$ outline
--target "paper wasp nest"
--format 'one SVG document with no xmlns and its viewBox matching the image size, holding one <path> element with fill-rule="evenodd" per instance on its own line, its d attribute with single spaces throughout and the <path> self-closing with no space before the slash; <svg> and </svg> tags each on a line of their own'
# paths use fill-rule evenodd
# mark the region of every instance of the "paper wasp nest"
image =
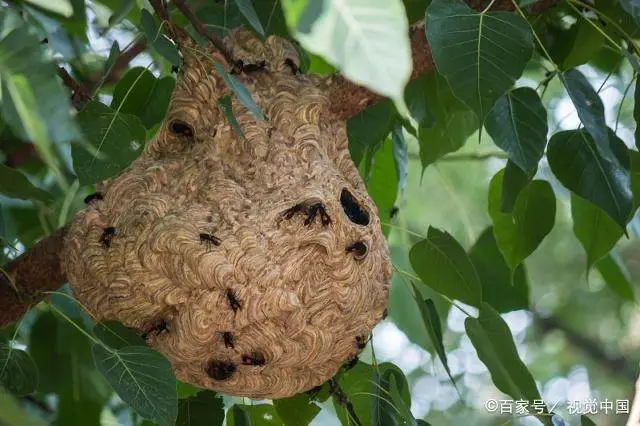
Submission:
<svg viewBox="0 0 640 426">
<path fill-rule="evenodd" d="M 332 121 L 320 77 L 301 75 L 297 70 L 298 58 L 290 43 L 272 36 L 263 44 L 245 30 L 238 30 L 224 40 L 236 59 L 242 59 L 244 66 L 231 71 L 242 81 L 267 118 L 263 121 L 253 116 L 230 90 L 212 64 L 217 53 L 203 46 L 180 45 L 184 60 L 163 126 L 134 163 L 110 181 L 99 186 L 100 195 L 72 220 L 65 244 L 65 270 L 76 297 L 100 320 L 117 320 L 144 333 L 148 344 L 169 358 L 179 379 L 208 389 L 257 398 L 280 398 L 311 389 L 329 379 L 345 361 L 362 350 L 374 325 L 382 319 L 387 302 L 391 267 L 377 212 L 349 155 L 345 121 Z M 232 127 L 217 100 L 230 94 L 234 114 L 246 140 Z"/>
</svg>

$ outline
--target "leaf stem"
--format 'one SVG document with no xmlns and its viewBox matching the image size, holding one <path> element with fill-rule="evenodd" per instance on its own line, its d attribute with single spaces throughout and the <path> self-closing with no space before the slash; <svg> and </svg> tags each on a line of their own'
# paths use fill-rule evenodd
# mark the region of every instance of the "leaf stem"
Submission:
<svg viewBox="0 0 640 426">
<path fill-rule="evenodd" d="M 618 129 L 619 121 L 623 105 L 623 104 L 630 89 L 633 84 L 635 80 L 637 85 L 638 84 L 636 80 L 637 80 L 637 74 L 634 74 L 634 76 L 629 83 L 623 93 L 623 96 L 620 102 L 620 103 L 617 114 L 616 115 L 616 120 L 614 129 L 614 133 L 616 133 Z"/>
<path fill-rule="evenodd" d="M 591 10 L 603 19 L 608 24 L 614 27 L 624 38 L 633 48 L 636 53 L 640 51 L 640 49 L 636 43 L 630 35 L 620 26 L 612 19 L 604 13 L 599 10 L 592 5 L 584 2 L 580 0 L 569 0 L 570 3 L 574 3 L 582 7 L 587 8 Z"/>
<path fill-rule="evenodd" d="M 518 5 L 516 0 L 512 0 L 512 3 L 519 14 L 525 21 L 530 28 L 533 35 L 536 41 L 543 52 L 546 58 L 553 66 L 555 72 L 560 72 L 560 70 L 551 57 L 549 53 L 542 42 L 524 13 Z"/>
<path fill-rule="evenodd" d="M 567 3 L 570 7 L 574 9 L 578 14 L 604 37 L 614 46 L 619 50 L 617 51 L 623 51 L 622 47 L 617 43 L 605 32 L 596 24 L 590 19 L 584 17 L 579 9 L 573 4 L 573 0 L 569 0 Z"/>
<path fill-rule="evenodd" d="M 45 302 L 48 306 L 52 310 L 63 318 L 72 325 L 80 332 L 84 335 L 95 344 L 103 347 L 107 351 L 114 354 L 114 350 L 109 347 L 99 340 L 87 332 L 70 318 L 51 303 L 47 301 Z"/>
</svg>

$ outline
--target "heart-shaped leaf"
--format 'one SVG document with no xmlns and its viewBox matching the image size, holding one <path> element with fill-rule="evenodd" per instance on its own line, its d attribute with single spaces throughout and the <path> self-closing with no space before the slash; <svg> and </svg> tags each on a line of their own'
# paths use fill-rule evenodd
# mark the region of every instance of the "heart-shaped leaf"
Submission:
<svg viewBox="0 0 640 426">
<path fill-rule="evenodd" d="M 547 156 L 551 169 L 560 182 L 566 187 L 583 198 L 590 201 L 608 214 L 619 226 L 624 228 L 631 212 L 633 199 L 630 187 L 630 177 L 629 172 L 621 162 L 609 142 L 618 143 L 618 139 L 613 136 L 604 140 L 596 140 L 585 130 L 561 131 L 553 135 L 548 146 Z"/>
<path fill-rule="evenodd" d="M 449 297 L 474 306 L 480 306 L 482 295 L 481 285 L 476 270 L 461 245 L 449 234 L 445 231 L 441 231 L 433 227 L 429 227 L 426 239 L 419 242 L 411 248 L 409 256 L 412 267 L 421 279 L 423 283 L 440 293 Z"/>
<path fill-rule="evenodd" d="M 528 175 L 518 166 L 513 161 L 508 160 L 504 170 L 502 189 L 502 196 L 501 211 L 504 213 L 511 213 L 515 204 L 517 197 L 522 189 L 527 186 L 532 179 L 533 175 Z"/>
<path fill-rule="evenodd" d="M 495 175 L 490 184 L 489 193 L 489 212 L 494 225 L 494 234 L 498 245 L 510 269 L 513 270 L 527 257 L 535 250 L 544 238 L 552 229 L 555 221 L 556 203 L 555 196 L 551 187 L 547 181 L 535 180 L 531 182 L 521 190 L 517 197 L 513 210 L 509 213 L 503 213 L 501 210 L 504 169 Z"/>
<path fill-rule="evenodd" d="M 536 91 L 525 87 L 512 90 L 508 92 L 498 100 L 487 116 L 485 126 L 494 143 L 509 154 L 509 158 L 531 177 L 536 173 L 538 163 L 543 156 L 547 138 L 547 116 L 546 111 Z"/>
<path fill-rule="evenodd" d="M 571 210 L 573 221 L 573 229 L 574 233 L 582 245 L 587 255 L 587 271 L 599 260 L 607 254 L 614 246 L 624 233 L 624 230 L 617 224 L 601 209 L 590 202 L 572 193 L 571 198 Z"/>
<path fill-rule="evenodd" d="M 33 359 L 27 352 L 15 348 L 8 344 L 0 344 L 0 384 L 12 393 L 16 395 L 21 396 L 31 393 L 35 391 L 38 383 L 38 372 L 37 367 Z"/>
<path fill-rule="evenodd" d="M 426 28 L 425 33 L 431 49 L 434 61 L 440 73 L 444 75 L 458 98 L 471 108 L 482 122 L 496 101 L 515 83 L 522 73 L 533 52 L 532 34 L 526 21 L 513 12 L 476 12 L 461 0 L 433 0 L 427 9 L 425 23 Z"/>
<path fill-rule="evenodd" d="M 108 350 L 104 346 L 95 344 L 92 349 L 95 362 L 98 369 L 107 379 L 121 398 L 142 416 L 150 419 L 162 426 L 174 426 L 178 412 L 178 400 L 176 390 L 176 379 L 169 361 L 159 353 L 147 347 L 141 346 L 128 346 L 115 350 Z"/>
</svg>

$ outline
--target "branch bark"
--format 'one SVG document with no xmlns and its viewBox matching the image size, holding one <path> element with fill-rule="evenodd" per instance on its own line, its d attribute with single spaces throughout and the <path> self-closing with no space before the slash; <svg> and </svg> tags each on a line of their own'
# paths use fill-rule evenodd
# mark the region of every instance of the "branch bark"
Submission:
<svg viewBox="0 0 640 426">
<path fill-rule="evenodd" d="M 64 284 L 65 278 L 61 265 L 60 254 L 62 250 L 64 236 L 67 228 L 61 228 L 52 235 L 45 238 L 32 247 L 0 271 L 0 329 L 5 327 L 20 317 L 32 306 L 46 297 L 44 292 L 55 290 Z"/>
</svg>

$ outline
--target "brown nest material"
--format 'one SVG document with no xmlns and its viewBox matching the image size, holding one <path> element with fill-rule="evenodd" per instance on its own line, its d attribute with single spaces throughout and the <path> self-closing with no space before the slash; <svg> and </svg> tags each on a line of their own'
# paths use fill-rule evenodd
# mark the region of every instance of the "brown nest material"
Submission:
<svg viewBox="0 0 640 426">
<path fill-rule="evenodd" d="M 71 222 L 63 254 L 65 272 L 76 296 L 98 320 L 117 320 L 146 334 L 147 343 L 170 359 L 179 380 L 226 393 L 257 398 L 282 398 L 313 388 L 333 376 L 342 364 L 361 351 L 374 325 L 383 317 L 388 297 L 391 264 L 376 209 L 350 157 L 345 122 L 332 119 L 320 77 L 299 74 L 297 54 L 289 42 L 272 36 L 262 43 L 245 30 L 235 31 L 224 41 L 235 58 L 243 61 L 227 68 L 241 80 L 266 115 L 266 120 L 257 119 L 236 99 L 211 62 L 222 58 L 209 48 L 192 44 L 180 46 L 184 60 L 164 123 L 141 156 L 115 178 L 99 185 L 100 194 Z M 233 129 L 217 100 L 230 94 L 234 114 L 246 139 Z"/>
</svg>

